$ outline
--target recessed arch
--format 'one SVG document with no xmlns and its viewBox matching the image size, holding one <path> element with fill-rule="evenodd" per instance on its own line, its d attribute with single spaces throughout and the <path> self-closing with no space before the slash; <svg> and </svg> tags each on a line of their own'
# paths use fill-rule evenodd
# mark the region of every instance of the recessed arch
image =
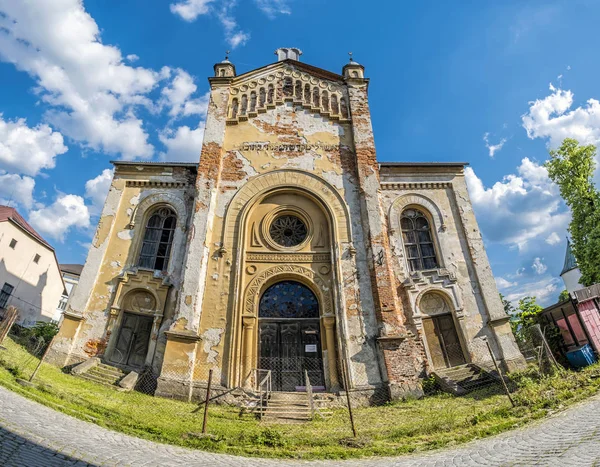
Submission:
<svg viewBox="0 0 600 467">
<path fill-rule="evenodd" d="M 309 197 L 316 198 L 326 210 L 331 222 L 334 236 L 342 243 L 349 243 L 351 239 L 351 227 L 348 209 L 342 197 L 334 187 L 324 180 L 312 174 L 298 170 L 277 170 L 254 178 L 247 182 L 236 194 L 230 202 L 226 214 L 222 245 L 229 250 L 237 248 L 237 240 L 244 215 L 259 199 L 278 189 L 294 190 L 305 193 Z"/>
<path fill-rule="evenodd" d="M 443 216 L 441 211 L 433 201 L 424 195 L 417 193 L 407 193 L 396 198 L 391 205 L 389 209 L 388 216 L 392 230 L 401 230 L 400 219 L 402 213 L 408 206 L 418 206 L 426 210 L 432 217 L 435 227 L 434 231 L 444 231 L 446 228 Z"/>
<path fill-rule="evenodd" d="M 250 316 L 257 317 L 260 298 L 266 289 L 278 282 L 285 280 L 293 280 L 301 283 L 309 288 L 316 295 L 317 299 L 321 305 L 322 316 L 333 316 L 334 312 L 332 302 L 331 291 L 322 278 L 315 272 L 307 268 L 298 265 L 288 264 L 281 264 L 270 268 L 262 272 L 250 282 L 246 289 L 244 296 L 244 316 Z"/>
</svg>

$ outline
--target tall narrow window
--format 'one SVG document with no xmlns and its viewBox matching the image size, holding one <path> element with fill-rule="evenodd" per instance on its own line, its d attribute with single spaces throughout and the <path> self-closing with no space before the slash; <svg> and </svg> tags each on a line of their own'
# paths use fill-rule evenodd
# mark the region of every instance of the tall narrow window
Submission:
<svg viewBox="0 0 600 467">
<path fill-rule="evenodd" d="M 401 220 L 402 235 L 408 261 L 411 271 L 423 270 L 436 268 L 438 264 L 432 239 L 429 222 L 426 216 L 420 210 L 409 208 L 402 213 Z"/>
<path fill-rule="evenodd" d="M 1 309 L 5 308 L 11 295 L 13 290 L 14 290 L 14 287 L 8 283 L 5 283 L 0 292 L 0 309 Z"/>
<path fill-rule="evenodd" d="M 176 216 L 172 209 L 164 207 L 157 210 L 149 219 L 147 223 L 138 266 L 156 270 L 166 270 L 168 265 L 176 223 Z"/>
</svg>

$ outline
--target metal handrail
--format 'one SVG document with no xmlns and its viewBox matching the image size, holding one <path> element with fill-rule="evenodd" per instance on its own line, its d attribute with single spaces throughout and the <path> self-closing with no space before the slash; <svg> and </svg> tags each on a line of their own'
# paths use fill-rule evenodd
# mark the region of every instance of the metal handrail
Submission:
<svg viewBox="0 0 600 467">
<path fill-rule="evenodd" d="M 268 403 L 269 398 L 272 391 L 272 385 L 271 370 L 267 370 L 255 369 L 257 376 L 257 382 L 258 380 L 258 376 L 261 371 L 266 371 L 266 375 L 258 384 L 257 390 L 258 390 L 260 394 L 259 409 L 259 416 L 261 420 L 264 410 L 264 406 L 263 402 Z M 266 385 L 266 389 L 264 392 L 262 387 Z"/>
<path fill-rule="evenodd" d="M 308 397 L 311 414 L 311 419 L 314 419 L 315 411 L 315 407 L 312 388 L 307 370 L 306 369 L 304 370 L 305 374 L 305 380 L 307 396 Z"/>
</svg>

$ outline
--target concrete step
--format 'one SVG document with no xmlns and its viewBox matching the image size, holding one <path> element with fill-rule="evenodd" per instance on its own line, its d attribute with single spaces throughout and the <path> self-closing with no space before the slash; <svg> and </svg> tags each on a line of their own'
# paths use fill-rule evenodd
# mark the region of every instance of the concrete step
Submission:
<svg viewBox="0 0 600 467">
<path fill-rule="evenodd" d="M 91 381 L 95 383 L 100 384 L 111 387 L 114 387 L 114 384 L 107 381 L 101 378 L 96 377 L 87 373 L 85 373 L 77 377 Z"/>
<path fill-rule="evenodd" d="M 116 375 L 112 373 L 108 373 L 101 370 L 98 370 L 94 368 L 93 368 L 84 373 L 85 374 L 91 375 L 97 378 L 103 379 L 112 383 L 114 383 L 118 381 L 124 377 L 124 375 Z"/>
<path fill-rule="evenodd" d="M 116 376 L 124 376 L 126 373 L 122 370 L 119 368 L 114 367 L 106 364 L 101 363 L 94 367 L 92 368 L 106 373 L 113 374 Z"/>
</svg>

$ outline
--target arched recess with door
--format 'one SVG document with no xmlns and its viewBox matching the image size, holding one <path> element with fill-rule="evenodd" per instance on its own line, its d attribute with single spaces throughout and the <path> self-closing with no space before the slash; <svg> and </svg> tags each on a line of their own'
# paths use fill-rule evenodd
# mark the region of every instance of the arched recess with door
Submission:
<svg viewBox="0 0 600 467">
<path fill-rule="evenodd" d="M 464 343 L 464 338 L 450 299 L 442 291 L 430 290 L 423 293 L 418 299 L 418 315 L 422 323 L 423 336 L 430 364 L 435 369 L 449 368 L 461 365 L 467 362 Z"/>
<path fill-rule="evenodd" d="M 236 298 L 233 303 L 231 334 L 229 338 L 229 384 L 247 384 L 257 370 L 272 371 L 275 390 L 296 390 L 306 385 L 306 375 L 313 386 L 321 386 L 329 391 L 339 389 L 339 371 L 341 346 L 338 319 L 344 319 L 342 290 L 336 266 L 340 253 L 336 250 L 342 242 L 348 242 L 350 230 L 345 205 L 335 190 L 324 181 L 314 175 L 294 170 L 282 170 L 260 176 L 246 184 L 231 202 L 226 217 L 223 246 L 237 261 L 235 284 Z"/>
</svg>

